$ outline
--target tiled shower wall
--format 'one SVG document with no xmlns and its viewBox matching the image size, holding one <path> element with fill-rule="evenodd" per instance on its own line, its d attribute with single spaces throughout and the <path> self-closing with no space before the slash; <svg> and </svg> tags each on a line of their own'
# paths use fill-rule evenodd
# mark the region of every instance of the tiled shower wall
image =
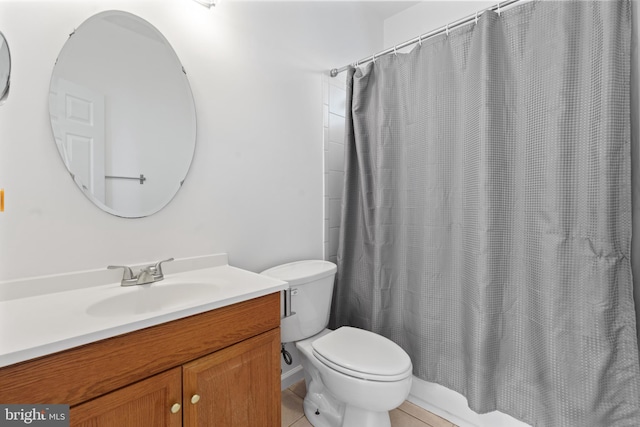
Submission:
<svg viewBox="0 0 640 427">
<path fill-rule="evenodd" d="M 345 82 L 345 73 L 333 78 L 327 75 L 323 77 L 323 110 L 324 169 L 324 206 L 325 212 L 324 217 L 325 221 L 324 228 L 324 259 L 336 263 L 337 259 L 338 242 L 340 226 L 341 204 L 344 176 L 344 157 L 345 103 L 346 99 Z"/>
</svg>

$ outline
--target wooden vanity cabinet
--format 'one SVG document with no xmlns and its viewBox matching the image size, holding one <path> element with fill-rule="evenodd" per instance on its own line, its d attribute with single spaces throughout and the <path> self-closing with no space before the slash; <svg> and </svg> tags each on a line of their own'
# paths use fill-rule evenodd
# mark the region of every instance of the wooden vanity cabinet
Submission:
<svg viewBox="0 0 640 427">
<path fill-rule="evenodd" d="M 0 368 L 0 403 L 65 403 L 71 405 L 70 418 L 72 427 L 151 427 L 280 426 L 280 321 L 279 292 L 100 341 L 18 364 Z"/>
<path fill-rule="evenodd" d="M 175 368 L 169 371 L 165 372 L 97 398 L 89 402 L 72 407 L 70 411 L 70 425 L 77 427 L 123 426 L 139 426 L 176 427 L 182 426 L 182 377 L 181 368 Z M 171 408 L 176 404 L 181 405 L 172 412 Z"/>
<path fill-rule="evenodd" d="M 271 331 L 184 365 L 183 372 L 184 426 L 192 427 L 225 426 L 280 426 L 280 376 L 274 377 L 273 372 L 280 371 L 279 355 L 280 347 L 279 331 Z"/>
<path fill-rule="evenodd" d="M 279 363 L 279 356 L 279 341 L 279 330 L 272 330 L 166 372 L 157 375 L 72 408 L 70 416 L 72 426 L 81 427 L 103 426 L 160 427 L 256 426 L 278 426 L 280 422 L 280 378 L 272 376 L 274 365 Z"/>
</svg>

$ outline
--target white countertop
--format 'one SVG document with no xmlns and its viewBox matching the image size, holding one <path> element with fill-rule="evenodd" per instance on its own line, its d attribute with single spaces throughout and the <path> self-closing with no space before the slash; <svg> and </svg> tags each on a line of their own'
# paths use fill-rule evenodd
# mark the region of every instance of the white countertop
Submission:
<svg viewBox="0 0 640 427">
<path fill-rule="evenodd" d="M 224 264 L 212 267 L 170 274 L 166 274 L 164 280 L 149 285 L 122 287 L 119 282 L 0 301 L 0 367 L 5 366 L 162 323 L 215 309 L 283 290 L 289 287 L 286 282 L 261 275 Z M 193 298 L 186 296 L 183 301 L 173 300 L 170 307 L 157 309 L 149 312 L 112 315 L 96 312 L 95 305 L 111 298 L 129 298 L 121 296 L 127 294 L 142 301 L 145 297 L 145 287 L 178 286 L 184 283 L 186 290 L 191 283 L 196 290 L 206 284 L 212 285 L 212 292 L 198 295 Z"/>
</svg>

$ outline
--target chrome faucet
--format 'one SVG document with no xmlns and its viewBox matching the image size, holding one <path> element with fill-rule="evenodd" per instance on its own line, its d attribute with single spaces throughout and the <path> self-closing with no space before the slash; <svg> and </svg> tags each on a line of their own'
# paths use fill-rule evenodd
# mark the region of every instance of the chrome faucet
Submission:
<svg viewBox="0 0 640 427">
<path fill-rule="evenodd" d="M 148 270 L 151 275 L 152 275 L 153 279 L 154 282 L 159 281 L 164 279 L 164 275 L 162 269 L 162 263 L 167 262 L 173 261 L 174 259 L 173 257 L 168 259 L 164 260 L 158 262 L 153 265 L 148 266 L 143 270 Z"/>
<path fill-rule="evenodd" d="M 106 268 L 111 269 L 123 268 L 123 277 L 121 281 L 121 286 L 130 286 L 147 284 L 156 282 L 164 279 L 164 275 L 162 271 L 162 263 L 175 260 L 172 258 L 168 258 L 170 259 L 163 260 L 151 265 L 144 267 L 136 274 L 134 274 L 131 268 L 127 266 L 121 266 L 111 265 Z"/>
</svg>

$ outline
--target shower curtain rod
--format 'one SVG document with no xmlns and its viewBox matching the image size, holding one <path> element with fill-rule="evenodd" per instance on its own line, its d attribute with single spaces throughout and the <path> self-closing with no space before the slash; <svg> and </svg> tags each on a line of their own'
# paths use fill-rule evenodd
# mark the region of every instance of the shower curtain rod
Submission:
<svg viewBox="0 0 640 427">
<path fill-rule="evenodd" d="M 502 8 L 503 8 L 521 0 L 506 0 L 495 5 L 477 12 L 476 13 L 448 24 L 442 27 L 421 35 L 365 58 L 337 69 L 335 68 L 330 71 L 331 77 L 335 77 L 340 73 L 352 67 L 356 67 L 363 64 L 371 61 L 375 61 L 376 58 L 392 53 L 396 53 L 398 50 L 416 43 L 420 43 L 424 40 L 444 32 L 448 33 L 449 31 L 472 21 L 477 21 L 479 15 L 488 10 L 500 12 Z"/>
</svg>

